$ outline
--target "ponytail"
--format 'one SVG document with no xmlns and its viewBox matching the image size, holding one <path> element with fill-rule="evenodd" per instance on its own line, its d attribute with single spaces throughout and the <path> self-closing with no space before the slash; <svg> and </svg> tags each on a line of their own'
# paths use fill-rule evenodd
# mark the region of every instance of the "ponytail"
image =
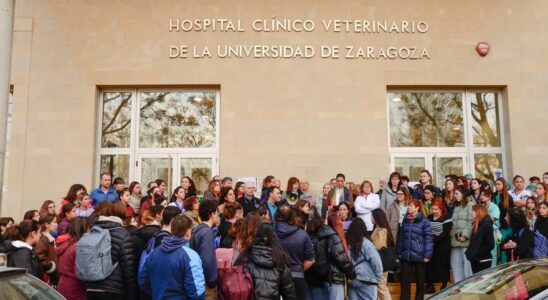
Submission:
<svg viewBox="0 0 548 300">
<path fill-rule="evenodd" d="M 38 232 L 40 228 L 39 223 L 32 220 L 25 220 L 16 225 L 17 226 L 12 226 L 8 231 L 8 236 L 12 241 L 19 240 L 23 241 L 33 232 Z"/>
</svg>

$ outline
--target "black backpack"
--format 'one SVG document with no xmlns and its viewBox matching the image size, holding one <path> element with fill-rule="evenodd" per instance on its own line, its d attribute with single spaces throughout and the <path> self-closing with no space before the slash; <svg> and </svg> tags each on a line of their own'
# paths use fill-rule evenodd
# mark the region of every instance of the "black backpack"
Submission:
<svg viewBox="0 0 548 300">
<path fill-rule="evenodd" d="M 329 238 L 323 238 L 325 239 L 319 240 L 315 251 L 315 264 L 311 267 L 310 272 L 316 278 L 323 280 L 328 280 L 330 275 L 330 271 L 331 271 L 329 254 L 328 241 Z"/>
</svg>

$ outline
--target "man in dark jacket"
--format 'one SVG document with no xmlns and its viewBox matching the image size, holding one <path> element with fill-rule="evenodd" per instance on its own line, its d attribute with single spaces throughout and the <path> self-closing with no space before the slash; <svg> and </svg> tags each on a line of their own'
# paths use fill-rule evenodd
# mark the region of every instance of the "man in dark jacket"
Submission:
<svg viewBox="0 0 548 300">
<path fill-rule="evenodd" d="M 139 273 L 139 286 L 145 293 L 151 295 L 153 299 L 205 299 L 205 282 L 203 273 L 201 260 L 197 253 L 189 247 L 188 239 L 191 235 L 192 220 L 185 216 L 178 216 L 173 219 L 171 229 L 173 234 L 163 239 L 159 248 L 151 252 Z"/>
<path fill-rule="evenodd" d="M 215 240 L 215 233 L 212 229 L 219 224 L 219 217 L 217 213 L 217 202 L 214 200 L 203 200 L 199 207 L 199 215 L 203 223 L 194 228 L 190 242 L 190 247 L 198 253 L 202 261 L 202 265 L 205 277 L 206 285 L 206 299 L 217 299 L 217 262 L 215 252 L 216 247 Z"/>
<path fill-rule="evenodd" d="M 244 211 L 244 218 L 250 212 L 254 211 L 258 208 L 261 203 L 261 200 L 255 197 L 254 194 L 253 183 L 247 182 L 246 182 L 244 186 L 244 195 L 241 197 L 237 199 L 237 201 L 242 207 Z"/>
</svg>

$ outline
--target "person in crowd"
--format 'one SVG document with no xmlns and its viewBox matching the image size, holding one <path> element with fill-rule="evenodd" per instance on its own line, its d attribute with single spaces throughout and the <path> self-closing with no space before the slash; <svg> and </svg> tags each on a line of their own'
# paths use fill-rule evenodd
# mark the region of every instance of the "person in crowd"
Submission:
<svg viewBox="0 0 548 300">
<path fill-rule="evenodd" d="M 45 272 L 44 281 L 51 285 L 56 286 L 58 282 L 58 261 L 55 246 L 55 239 L 52 235 L 52 233 L 57 231 L 58 224 L 53 216 L 46 214 L 41 217 L 39 223 L 41 227 L 41 235 L 38 242 L 34 247 L 34 251 L 41 262 L 43 271 Z"/>
<path fill-rule="evenodd" d="M 530 184 L 534 184 L 537 185 L 535 184 L 540 183 L 540 178 L 537 176 L 533 176 L 529 178 L 529 182 Z"/>
<path fill-rule="evenodd" d="M 260 196 L 261 203 L 265 203 L 267 201 L 268 195 L 268 189 L 272 188 L 274 186 L 275 178 L 273 175 L 268 175 L 263 179 L 262 183 L 261 192 L 261 198 Z"/>
<path fill-rule="evenodd" d="M 244 249 L 252 244 L 256 233 L 259 227 L 262 223 L 261 219 L 257 212 L 252 212 L 246 216 L 242 225 L 240 229 L 235 236 L 232 249 L 233 249 L 233 257 L 232 261 L 234 262 L 237 258 L 243 249 Z"/>
<path fill-rule="evenodd" d="M 154 190 L 156 189 L 153 188 L 158 188 L 158 187 L 155 181 L 152 181 L 147 184 L 147 190 L 146 188 L 147 193 L 143 196 L 141 197 L 139 205 L 139 211 L 144 203 L 148 200 L 150 200 L 151 194 L 154 194 L 154 192 L 158 193 L 159 189 Z M 152 200 L 151 200 L 152 202 L 154 201 Z"/>
<path fill-rule="evenodd" d="M 419 182 L 413 189 L 412 199 L 414 199 L 425 200 L 424 189 L 428 186 L 432 186 L 434 187 L 433 191 L 434 193 L 433 197 L 441 197 L 441 193 L 440 189 L 433 184 L 432 176 L 429 170 L 422 170 L 420 174 L 420 177 Z"/>
<path fill-rule="evenodd" d="M 379 199 L 382 195 L 384 188 L 387 186 L 388 182 L 387 178 L 383 177 L 382 176 L 379 180 L 379 186 L 380 186 L 379 190 L 375 193 L 380 196 L 379 197 Z"/>
<path fill-rule="evenodd" d="M 24 213 L 23 220 L 32 220 L 36 222 L 39 222 L 40 218 L 40 215 L 38 211 L 36 210 L 30 210 Z M 43 215 L 49 215 L 47 213 Z M 55 217 L 55 215 L 51 215 L 54 217 Z"/>
<path fill-rule="evenodd" d="M 291 271 L 295 288 L 297 299 L 306 299 L 306 283 L 304 277 L 304 272 L 314 264 L 315 255 L 314 254 L 314 248 L 311 240 L 304 230 L 297 226 L 295 226 L 294 219 L 294 213 L 290 206 L 286 205 L 280 205 L 276 214 L 276 234 L 289 259 Z"/>
<path fill-rule="evenodd" d="M 300 197 L 301 200 L 304 200 L 309 202 L 313 201 L 313 195 L 310 193 L 309 188 L 309 182 L 307 179 L 301 178 L 299 181 L 299 189 L 302 193 L 302 195 Z"/>
<path fill-rule="evenodd" d="M 307 231 L 313 243 L 317 259 L 314 265 L 304 273 L 308 286 L 307 299 L 343 299 L 345 294 L 345 287 L 346 279 L 350 280 L 355 279 L 356 275 L 348 256 L 348 247 L 342 227 L 342 221 L 338 215 L 333 214 L 328 217 L 328 225 L 324 225 L 320 218 L 314 218 L 308 222 Z"/>
<path fill-rule="evenodd" d="M 504 242 L 502 248 L 506 251 L 508 259 L 511 261 L 533 258 L 533 250 L 535 246 L 535 239 L 534 234 L 530 229 L 527 223 L 526 217 L 522 209 L 514 208 L 508 212 L 508 222 L 513 232 Z"/>
<path fill-rule="evenodd" d="M 534 225 L 536 222 L 537 217 L 538 213 L 538 203 L 536 197 L 532 196 L 531 196 L 527 198 L 526 202 L 525 211 L 525 215 L 527 220 L 527 224 L 530 230 L 534 230 Z"/>
<path fill-rule="evenodd" d="M 61 209 L 65 204 L 72 203 L 78 205 L 78 200 L 80 195 L 84 193 L 87 194 L 87 189 L 81 184 L 74 184 L 72 185 L 71 185 L 65 197 L 61 199 L 60 205 L 60 209 L 58 213 L 59 214 L 61 213 Z"/>
<path fill-rule="evenodd" d="M 154 205 L 159 205 L 165 208 L 166 207 L 168 206 L 168 199 L 162 195 L 157 195 L 154 199 Z"/>
<path fill-rule="evenodd" d="M 200 204 L 197 197 L 196 196 L 193 196 L 185 198 L 184 203 L 184 210 L 183 215 L 187 216 L 188 217 L 192 220 L 193 220 L 193 226 L 195 227 L 201 223 L 202 221 L 200 218 L 199 210 Z"/>
<path fill-rule="evenodd" d="M 142 196 L 142 192 L 140 183 L 136 181 L 132 181 L 129 186 L 130 198 L 129 203 L 133 209 L 135 213 L 135 214 L 139 214 L 140 206 L 140 200 Z"/>
<path fill-rule="evenodd" d="M 238 265 L 242 264 L 246 266 L 253 279 L 254 293 L 255 299 L 267 299 L 276 300 L 281 298 L 290 300 L 294 300 L 298 299 L 296 295 L 290 269 L 288 266 L 288 260 L 283 249 L 277 239 L 273 227 L 266 224 L 259 226 L 252 244 L 243 249 L 236 263 Z"/>
<path fill-rule="evenodd" d="M 469 184 L 468 179 L 464 176 L 459 176 L 457 182 L 458 189 L 459 188 L 463 188 L 467 190 L 469 189 Z"/>
<path fill-rule="evenodd" d="M 413 196 L 413 192 L 414 192 L 411 186 L 410 185 L 410 178 L 406 175 L 402 175 L 401 177 L 402 183 L 408 190 L 411 196 L 412 194 Z"/>
<path fill-rule="evenodd" d="M 115 177 L 112 182 L 112 186 L 115 190 L 118 193 L 124 189 L 125 188 L 125 184 L 124 180 L 120 177 Z"/>
<path fill-rule="evenodd" d="M 156 205 L 148 209 L 148 213 L 143 215 L 141 219 L 142 227 L 138 229 L 136 233 L 131 237 L 131 241 L 133 246 L 133 254 L 135 266 L 137 269 L 138 267 L 143 250 L 145 249 L 148 241 L 162 230 L 161 221 L 162 223 L 162 215 L 163 207 Z"/>
<path fill-rule="evenodd" d="M 355 199 L 356 199 L 357 195 L 358 197 L 360 193 L 359 188 L 354 182 L 350 181 L 346 181 L 345 183 L 345 187 L 349 190 L 352 195 L 352 198 Z M 379 196 L 380 198 L 380 195 Z"/>
<path fill-rule="evenodd" d="M 118 194 L 115 189 L 111 187 L 111 183 L 112 175 L 109 173 L 105 172 L 100 175 L 100 186 L 92 191 L 90 194 L 92 200 L 92 204 L 95 208 L 101 201 L 108 201 L 110 202 L 118 200 Z"/>
<path fill-rule="evenodd" d="M 232 188 L 233 180 L 231 177 L 224 177 L 221 181 L 221 188 Z"/>
<path fill-rule="evenodd" d="M 501 241 L 504 241 L 511 233 L 511 228 L 507 222 L 505 217 L 508 211 L 514 207 L 513 199 L 508 192 L 507 183 L 504 178 L 497 178 L 495 182 L 495 189 L 496 191 L 494 201 L 499 207 L 500 215 L 499 223 L 500 223 L 499 229 L 501 234 Z M 506 263 L 507 261 L 506 253 L 503 251 L 501 252 L 500 263 Z"/>
<path fill-rule="evenodd" d="M 262 223 L 264 224 L 268 224 L 272 225 L 272 220 L 270 219 L 268 210 L 265 205 L 261 205 L 256 211 L 260 218 Z"/>
<path fill-rule="evenodd" d="M 340 173 L 336 175 L 335 182 L 335 186 L 331 189 L 324 202 L 322 206 L 326 208 L 326 216 L 327 212 L 331 212 L 336 213 L 336 209 L 339 203 L 344 202 L 348 202 L 353 209 L 354 203 L 354 199 L 352 193 L 349 189 L 345 187 L 345 183 L 346 179 L 344 174 Z"/>
<path fill-rule="evenodd" d="M 39 223 L 32 220 L 24 220 L 17 225 L 11 227 L 8 231 L 8 239 L 0 247 L 0 253 L 6 253 L 8 257 L 7 264 L 8 267 L 19 268 L 26 269 L 28 273 L 40 279 L 43 279 L 43 268 L 40 260 L 32 248 L 38 243 L 41 236 L 40 226 Z"/>
<path fill-rule="evenodd" d="M 437 282 L 441 282 L 441 289 L 445 288 L 450 278 L 450 264 L 451 242 L 450 237 L 452 226 L 452 220 L 449 218 L 446 206 L 441 200 L 437 199 L 432 202 L 432 213 L 428 218 L 432 231 L 433 253 L 429 263 L 427 264 L 426 277 L 426 284 L 427 282 L 425 293 L 431 294 L 436 292 L 433 284 Z"/>
<path fill-rule="evenodd" d="M 519 175 L 515 175 L 517 176 L 514 176 L 513 181 L 514 189 L 510 190 L 509 193 L 513 200 L 514 204 L 514 206 L 521 208 L 525 207 L 526 205 L 526 201 L 528 197 L 532 196 L 531 192 L 525 189 L 525 181 L 523 177 Z"/>
<path fill-rule="evenodd" d="M 230 229 L 237 220 L 243 219 L 243 208 L 237 203 L 227 203 L 224 207 L 223 216 L 222 220 L 218 228 L 217 236 L 220 238 L 221 248 L 231 248 L 233 240 L 232 238 L 226 239 L 229 234 Z"/>
<path fill-rule="evenodd" d="M 299 199 L 294 206 L 294 208 L 306 214 L 309 217 L 306 219 L 310 219 L 314 217 L 319 214 L 313 210 L 312 209 L 309 201 L 301 199 Z"/>
<path fill-rule="evenodd" d="M 147 195 L 139 210 L 141 215 L 145 212 L 151 207 L 155 205 L 156 198 L 161 198 L 161 195 L 159 191 L 159 187 L 154 186 L 147 191 Z"/>
<path fill-rule="evenodd" d="M 87 300 L 123 299 L 135 299 L 137 287 L 136 284 L 136 268 L 133 244 L 129 232 L 123 228 L 123 218 L 125 217 L 126 209 L 125 205 L 119 201 L 115 201 L 108 204 L 106 208 L 101 211 L 98 219 L 92 225 L 109 231 L 111 238 L 111 256 L 114 264 L 119 264 L 110 275 L 103 280 L 90 282 L 85 282 L 87 296 Z"/>
<path fill-rule="evenodd" d="M 354 208 L 358 218 L 361 218 L 367 226 L 368 232 L 373 232 L 373 224 L 371 220 L 371 213 L 374 209 L 379 208 L 380 204 L 380 200 L 378 195 L 373 192 L 373 188 L 372 183 L 366 180 L 361 184 L 360 189 L 361 195 L 356 198 L 354 204 Z"/>
<path fill-rule="evenodd" d="M 408 207 L 410 200 L 410 193 L 408 189 L 405 185 L 401 185 L 398 189 L 395 194 L 396 198 L 390 206 L 387 212 L 388 220 L 391 232 L 395 240 L 397 241 L 398 231 L 404 219 L 407 212 Z"/>
<path fill-rule="evenodd" d="M 473 223 L 471 233 L 470 242 L 465 252 L 466 258 L 470 261 L 472 270 L 474 274 L 490 267 L 492 258 L 491 251 L 495 245 L 494 234 L 491 218 L 489 217 L 487 207 L 480 204 L 475 204 L 472 209 L 472 215 Z"/>
<path fill-rule="evenodd" d="M 268 189 L 267 188 L 267 192 L 268 198 L 267 196 L 266 206 L 270 223 L 274 224 L 275 222 L 275 218 L 278 208 L 280 205 L 282 198 L 281 190 L 279 188 L 273 187 Z"/>
<path fill-rule="evenodd" d="M 338 207 L 337 209 L 337 213 L 340 218 L 341 218 L 343 229 L 344 232 L 346 232 L 351 223 L 353 219 L 351 213 L 350 207 L 348 203 L 346 202 L 341 202 Z"/>
<path fill-rule="evenodd" d="M 387 212 L 389 208 L 396 199 L 397 198 L 396 193 L 402 184 L 401 175 L 399 172 L 394 172 L 390 174 L 388 183 L 386 185 L 383 189 L 382 193 L 380 195 L 380 208 Z"/>
<path fill-rule="evenodd" d="M 123 227 L 130 233 L 130 237 L 133 238 L 133 237 L 137 232 L 139 228 L 138 225 L 138 223 L 135 217 L 126 217 L 123 221 Z"/>
<path fill-rule="evenodd" d="M 136 216 L 135 212 L 130 204 L 130 199 L 131 195 L 129 191 L 129 188 L 122 188 L 122 189 L 118 191 L 119 199 L 126 207 L 126 218 L 130 218 Z"/>
<path fill-rule="evenodd" d="M 448 179 L 447 179 L 445 184 L 445 188 L 443 191 L 443 196 L 442 198 L 444 203 L 447 208 L 448 218 L 451 218 L 455 207 L 455 192 L 458 186 L 457 180 L 450 178 Z"/>
<path fill-rule="evenodd" d="M 432 232 L 430 223 L 426 217 L 422 215 L 421 210 L 422 201 L 416 200 L 411 200 L 408 207 L 408 212 L 402 223 L 398 236 L 397 243 L 397 251 L 400 258 L 401 268 L 401 299 L 411 299 L 411 291 L 410 287 L 412 279 L 413 273 L 415 274 L 416 289 L 415 296 L 416 300 L 424 299 L 425 273 L 426 263 L 430 262 L 433 252 Z"/>
<path fill-rule="evenodd" d="M 192 220 L 185 216 L 176 216 L 171 223 L 171 231 L 172 235 L 164 238 L 157 250 L 151 252 L 144 263 L 138 275 L 139 286 L 144 293 L 151 295 L 153 299 L 206 299 L 205 279 L 202 267 L 202 261 L 197 252 L 189 247 L 189 240 L 192 234 Z"/>
<path fill-rule="evenodd" d="M 218 203 L 213 200 L 203 200 L 199 207 L 199 216 L 203 222 L 194 228 L 190 242 L 190 247 L 197 252 L 202 260 L 202 267 L 204 272 L 206 285 L 206 299 L 217 299 L 217 262 L 215 252 L 215 239 L 216 233 L 214 229 L 220 222 L 217 210 Z"/>
<path fill-rule="evenodd" d="M 303 193 L 301 192 L 299 188 L 300 186 L 300 182 L 298 178 L 294 177 L 290 177 L 288 180 L 286 189 L 282 194 L 282 199 L 292 206 L 295 205 L 296 201 L 301 197 Z"/>
<path fill-rule="evenodd" d="M 184 208 L 185 193 L 183 188 L 180 186 L 176 188 L 175 189 L 172 194 L 169 206 L 177 207 L 176 208 L 180 211 L 178 212 L 183 213 L 185 209 Z"/>
<path fill-rule="evenodd" d="M 59 277 L 58 292 L 64 296 L 68 300 L 77 300 L 86 299 L 86 291 L 84 283 L 76 278 L 76 247 L 77 243 L 82 236 L 89 231 L 90 225 L 89 217 L 77 217 L 69 226 L 67 230 L 68 234 L 61 236 L 57 239 L 57 246 L 56 251 L 58 259 L 58 266 Z"/>
<path fill-rule="evenodd" d="M 197 196 L 196 191 L 196 187 L 193 180 L 188 176 L 183 176 L 181 180 L 180 186 L 184 189 L 186 197 L 195 196 Z"/>
<path fill-rule="evenodd" d="M 55 209 L 56 208 L 55 203 L 53 200 L 45 200 L 42 205 L 39 211 L 39 215 L 45 214 L 49 214 L 55 216 L 57 215 Z"/>
<path fill-rule="evenodd" d="M 472 275 L 472 271 L 470 263 L 466 257 L 465 253 L 468 246 L 471 235 L 472 225 L 473 220 L 472 215 L 472 209 L 474 205 L 474 201 L 470 201 L 466 194 L 468 189 L 459 186 L 455 192 L 455 206 L 452 218 L 453 224 L 450 235 L 451 239 L 451 249 L 450 260 L 451 268 L 453 272 L 454 282 L 458 282 Z"/>
<path fill-rule="evenodd" d="M 356 278 L 349 283 L 348 288 L 348 300 L 363 300 L 361 299 L 372 300 L 377 299 L 377 285 L 381 282 L 383 274 L 382 262 L 379 254 L 375 247 L 368 237 L 368 231 L 366 226 L 361 218 L 356 218 L 351 224 L 346 233 L 346 237 L 349 249 L 351 261 L 356 273 Z"/>
<path fill-rule="evenodd" d="M 423 195 L 424 197 L 422 201 L 421 213 L 422 213 L 424 217 L 427 217 L 431 215 L 431 210 L 432 202 L 436 199 L 440 199 L 435 197 L 435 191 L 436 187 L 432 185 L 429 185 L 423 188 Z"/>
<path fill-rule="evenodd" d="M 538 212 L 538 216 L 534 227 L 534 230 L 539 232 L 540 233 L 546 238 L 548 239 L 548 201 L 544 201 L 539 204 Z"/>
<path fill-rule="evenodd" d="M 91 200 L 90 196 L 86 193 L 82 193 L 78 194 L 76 204 L 77 205 L 76 210 L 76 216 L 79 217 L 88 217 L 93 213 L 94 209 L 92 205 L 91 204 Z"/>
<path fill-rule="evenodd" d="M 244 195 L 236 200 L 243 207 L 244 211 L 244 217 L 248 215 L 247 214 L 256 210 L 260 204 L 260 199 L 256 198 L 254 195 L 254 183 L 248 182 L 246 182 L 244 186 Z"/>
<path fill-rule="evenodd" d="M 319 210 L 321 212 L 321 216 L 322 218 L 326 218 L 328 209 L 324 204 L 330 203 L 329 198 L 329 194 L 332 188 L 330 183 L 327 183 L 323 185 L 322 192 L 316 200 L 316 206 Z"/>
<path fill-rule="evenodd" d="M 66 233 L 66 230 L 71 222 L 77 217 L 76 209 L 76 205 L 73 203 L 69 203 L 62 207 L 61 214 L 57 215 L 57 219 L 59 223 L 57 230 L 57 235 L 62 235 Z"/>
<path fill-rule="evenodd" d="M 235 190 L 230 187 L 226 187 L 228 188 L 222 188 L 218 204 L 219 202 L 218 210 L 221 215 L 224 211 L 224 208 L 227 203 L 236 203 L 236 197 Z"/>
<path fill-rule="evenodd" d="M 548 184 L 541 183 L 537 183 L 536 186 L 536 192 L 535 190 L 536 197 L 538 202 L 541 203 L 548 200 Z"/>
<path fill-rule="evenodd" d="M 161 224 L 162 228 L 160 232 L 159 232 L 153 236 L 154 240 L 154 248 L 159 247 L 163 239 L 170 235 L 171 235 L 171 222 L 176 216 L 180 215 L 179 211 L 176 207 L 170 206 L 169 206 L 164 209 L 163 208 L 162 215 Z"/>
<path fill-rule="evenodd" d="M 3 243 L 7 236 L 7 233 L 10 227 L 14 226 L 15 222 L 12 217 L 3 217 L 1 218 L 0 219 L 0 244 Z"/>
<path fill-rule="evenodd" d="M 237 182 L 234 189 L 236 195 L 236 199 L 243 197 L 245 190 L 245 183 L 243 182 Z"/>
<path fill-rule="evenodd" d="M 165 197 L 166 193 L 167 184 L 166 184 L 165 180 L 161 179 L 156 179 L 155 182 L 159 190 L 158 193 L 164 197 Z"/>
<path fill-rule="evenodd" d="M 204 199 L 207 199 L 219 201 L 221 193 L 221 182 L 218 180 L 213 180 L 209 182 L 208 189 L 204 194 Z"/>
<path fill-rule="evenodd" d="M 482 190 L 481 195 L 481 203 L 486 206 L 488 210 L 488 214 L 491 219 L 492 224 L 495 237 L 495 245 L 491 253 L 492 259 L 491 263 L 491 267 L 497 266 L 498 256 L 498 246 L 502 240 L 499 239 L 500 235 L 501 237 L 499 229 L 500 225 L 499 219 L 500 221 L 500 212 L 499 208 L 492 200 L 493 196 L 491 190 Z"/>
<path fill-rule="evenodd" d="M 543 182 L 544 184 L 548 184 L 548 172 L 544 172 L 546 173 L 543 173 Z"/>
<path fill-rule="evenodd" d="M 377 251 L 381 251 L 390 247 L 396 247 L 395 241 L 390 228 L 386 214 L 382 208 L 379 208 L 372 211 L 372 221 L 376 227 L 371 235 L 371 239 Z M 383 270 L 383 275 L 380 280 L 377 287 L 377 299 L 384 300 L 390 300 L 391 296 L 390 292 L 387 287 L 388 271 L 390 270 Z"/>
</svg>

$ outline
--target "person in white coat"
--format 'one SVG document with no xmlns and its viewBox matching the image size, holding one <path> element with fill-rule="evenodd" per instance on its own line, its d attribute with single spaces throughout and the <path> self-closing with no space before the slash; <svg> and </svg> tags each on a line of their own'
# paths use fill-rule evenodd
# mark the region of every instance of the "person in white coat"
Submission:
<svg viewBox="0 0 548 300">
<path fill-rule="evenodd" d="M 373 192 L 373 187 L 371 182 L 366 180 L 361 184 L 360 189 L 360 195 L 355 199 L 354 204 L 355 211 L 358 217 L 362 219 L 366 225 L 368 232 L 373 232 L 374 226 L 371 220 L 373 210 L 380 207 L 380 199 L 378 195 Z"/>
</svg>

